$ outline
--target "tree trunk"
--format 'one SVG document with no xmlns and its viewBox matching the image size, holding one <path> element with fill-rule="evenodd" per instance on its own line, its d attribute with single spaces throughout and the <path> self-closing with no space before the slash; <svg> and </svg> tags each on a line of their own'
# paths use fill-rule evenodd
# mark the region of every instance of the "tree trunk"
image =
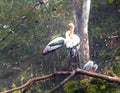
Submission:
<svg viewBox="0 0 120 93">
<path fill-rule="evenodd" d="M 89 17 L 90 5 L 91 0 L 83 0 L 83 2 L 81 2 L 78 0 L 73 0 L 72 5 L 73 3 L 73 12 L 76 28 L 76 30 L 78 34 L 80 37 L 81 41 L 81 45 L 80 54 L 81 54 L 80 58 L 82 62 L 88 62 L 86 61 L 90 60 L 89 51 L 89 46 L 88 31 L 88 21 Z M 82 8 L 81 6 L 82 4 Z"/>
</svg>

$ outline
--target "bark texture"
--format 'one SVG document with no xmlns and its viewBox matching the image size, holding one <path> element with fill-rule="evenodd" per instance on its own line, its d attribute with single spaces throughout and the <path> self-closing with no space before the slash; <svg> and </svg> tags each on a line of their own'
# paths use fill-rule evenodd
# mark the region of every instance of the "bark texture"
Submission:
<svg viewBox="0 0 120 93">
<path fill-rule="evenodd" d="M 82 62 L 86 62 L 90 60 L 89 51 L 89 46 L 88 31 L 88 22 L 89 18 L 90 6 L 91 0 L 83 0 L 83 2 L 81 2 L 78 0 L 74 0 L 72 1 L 73 9 L 73 14 L 75 22 L 76 28 L 76 30 L 79 36 L 80 36 L 81 42 L 81 44 L 80 55 L 81 53 L 80 58 Z"/>
</svg>

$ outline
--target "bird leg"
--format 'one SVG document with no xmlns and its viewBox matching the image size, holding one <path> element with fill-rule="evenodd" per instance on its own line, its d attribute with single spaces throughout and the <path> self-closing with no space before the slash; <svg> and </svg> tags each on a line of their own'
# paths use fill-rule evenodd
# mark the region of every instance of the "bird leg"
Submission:
<svg viewBox="0 0 120 93">
<path fill-rule="evenodd" d="M 54 62 L 53 66 L 54 72 L 58 71 L 56 69 L 56 63 L 59 62 L 59 51 L 57 50 L 55 50 L 54 55 Z"/>
<path fill-rule="evenodd" d="M 53 72 L 56 72 L 56 62 L 55 57 L 54 53 L 55 55 L 54 51 L 52 56 L 53 64 Z"/>
<path fill-rule="evenodd" d="M 71 65 L 72 70 L 76 69 L 75 68 L 75 62 L 74 58 L 70 58 L 71 63 L 70 61 Z"/>
<path fill-rule="evenodd" d="M 77 50 L 77 60 L 78 58 L 77 62 L 78 68 L 82 68 L 82 64 L 80 58 L 80 54 Z"/>
<path fill-rule="evenodd" d="M 71 57 L 72 63 L 72 70 L 77 69 L 75 68 L 80 68 L 79 61 L 79 57 L 77 52 L 75 48 L 75 50 L 74 54 L 75 52 L 74 56 Z"/>
<path fill-rule="evenodd" d="M 54 74 L 56 71 L 56 61 L 54 61 L 53 66 Z"/>
<path fill-rule="evenodd" d="M 75 59 L 76 65 L 77 68 L 81 68 L 82 64 L 81 66 L 80 57 L 80 55 L 76 47 L 75 49 L 76 53 L 75 51 L 75 57 L 74 55 Z"/>
</svg>

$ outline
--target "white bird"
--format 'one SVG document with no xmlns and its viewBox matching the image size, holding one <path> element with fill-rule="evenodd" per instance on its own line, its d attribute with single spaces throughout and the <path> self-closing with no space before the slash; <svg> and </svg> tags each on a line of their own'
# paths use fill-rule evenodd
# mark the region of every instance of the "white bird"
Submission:
<svg viewBox="0 0 120 93">
<path fill-rule="evenodd" d="M 63 37 L 58 37 L 49 42 L 44 49 L 43 52 L 44 55 L 54 51 L 60 48 L 64 45 L 65 45 L 68 51 L 68 56 L 69 54 L 70 58 L 74 58 L 76 62 L 77 59 L 79 62 L 79 57 L 78 50 L 80 47 L 80 40 L 79 35 L 78 37 L 75 33 L 74 35 L 74 28 L 75 28 L 73 23 L 69 23 L 69 29 L 65 34 L 65 38 Z M 54 71 L 56 71 L 55 64 L 54 65 Z M 81 63 L 77 64 L 77 68 L 78 66 L 79 65 L 80 68 L 80 64 Z"/>
<path fill-rule="evenodd" d="M 96 71 L 98 67 L 99 66 L 96 64 L 94 64 L 96 63 L 91 60 L 87 62 L 83 67 L 84 70 L 91 71 Z"/>
<path fill-rule="evenodd" d="M 66 47 L 69 51 L 69 54 L 67 55 L 74 56 L 75 56 L 76 51 L 80 48 L 80 40 L 79 35 L 78 37 L 75 33 L 74 35 L 74 24 L 73 23 L 69 23 L 69 31 L 66 32 L 65 35 L 66 38 L 62 37 L 58 37 L 49 42 L 45 48 L 44 47 L 43 54 L 45 54 L 49 53 L 57 49 L 63 47 L 61 46 L 66 45 Z"/>
</svg>

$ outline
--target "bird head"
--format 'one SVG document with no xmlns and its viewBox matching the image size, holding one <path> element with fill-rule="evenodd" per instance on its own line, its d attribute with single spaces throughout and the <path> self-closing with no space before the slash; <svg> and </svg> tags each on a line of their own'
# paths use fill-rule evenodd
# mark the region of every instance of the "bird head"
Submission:
<svg viewBox="0 0 120 93">
<path fill-rule="evenodd" d="M 73 33 L 74 29 L 74 24 L 73 23 L 69 23 L 68 27 L 69 25 L 69 31 L 70 31 L 69 35 L 70 37 Z"/>
</svg>

